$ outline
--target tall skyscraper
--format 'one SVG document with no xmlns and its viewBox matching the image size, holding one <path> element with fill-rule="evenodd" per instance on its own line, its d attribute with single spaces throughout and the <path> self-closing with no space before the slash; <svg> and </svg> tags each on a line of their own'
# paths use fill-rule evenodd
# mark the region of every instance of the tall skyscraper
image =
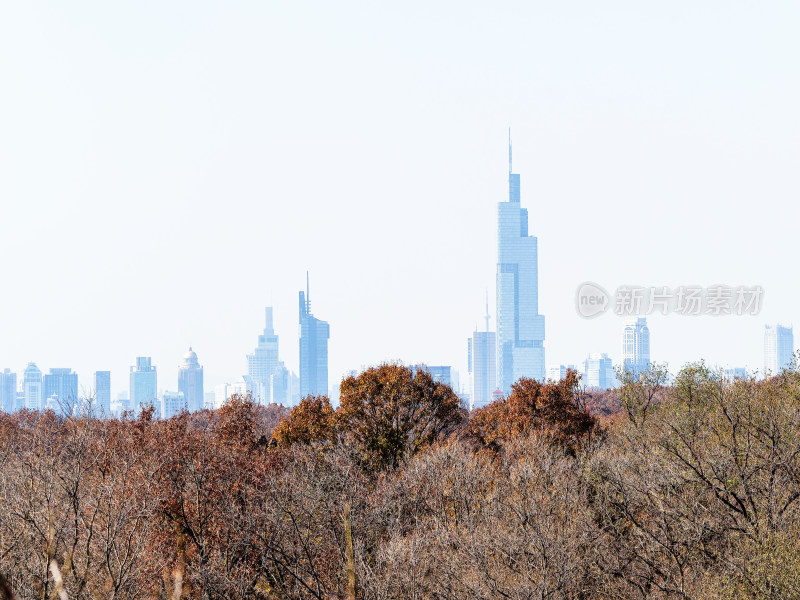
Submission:
<svg viewBox="0 0 800 600">
<path fill-rule="evenodd" d="M 136 365 L 130 368 L 130 407 L 135 414 L 139 414 L 143 406 L 150 406 L 158 408 L 157 391 L 157 374 L 156 369 L 151 363 L 151 357 L 136 357 Z"/>
<path fill-rule="evenodd" d="M 111 375 L 110 371 L 98 371 L 94 373 L 94 384 L 95 402 L 94 411 L 99 415 L 105 418 L 111 417 Z"/>
<path fill-rule="evenodd" d="M 204 408 L 204 400 L 203 367 L 199 363 L 196 353 L 190 347 L 183 358 L 183 362 L 179 368 L 178 379 L 178 384 L 179 392 L 183 394 L 185 405 L 190 412 L 201 410 Z"/>
<path fill-rule="evenodd" d="M 497 373 L 496 350 L 497 344 L 495 332 L 489 330 L 489 324 L 488 293 L 487 295 L 485 321 L 485 331 L 474 331 L 472 337 L 468 339 L 468 369 L 470 380 L 470 409 L 483 408 L 491 402 L 497 386 Z"/>
<path fill-rule="evenodd" d="M 253 353 L 247 356 L 249 376 L 260 383 L 264 390 L 264 396 L 255 399 L 265 405 L 272 402 L 284 405 L 288 405 L 288 372 L 283 362 L 279 360 L 279 336 L 275 334 L 273 323 L 273 307 L 265 307 L 266 322 L 264 330 L 258 338 L 258 344 Z"/>
<path fill-rule="evenodd" d="M 43 410 L 43 397 L 42 376 L 41 372 L 34 362 L 30 362 L 25 369 L 23 377 L 23 391 L 25 399 L 25 408 L 29 410 Z"/>
<path fill-rule="evenodd" d="M 604 353 L 590 353 L 589 357 L 584 361 L 583 385 L 588 388 L 604 390 L 616 387 L 616 376 L 611 359 Z"/>
<path fill-rule="evenodd" d="M 621 350 L 621 363 L 623 368 L 626 372 L 630 371 L 637 375 L 647 370 L 650 364 L 650 334 L 645 317 L 632 317 L 626 319 L 623 326 Z"/>
<path fill-rule="evenodd" d="M 0 410 L 10 413 L 15 412 L 17 408 L 16 404 L 17 388 L 17 375 L 6 368 L 3 372 L 0 372 Z"/>
<path fill-rule="evenodd" d="M 792 366 L 794 349 L 793 338 L 793 328 L 777 324 L 773 326 L 766 324 L 764 335 L 764 365 L 765 375 L 777 375 L 785 368 Z"/>
<path fill-rule="evenodd" d="M 43 380 L 43 386 L 44 392 L 43 399 L 48 403 L 48 407 L 67 415 L 72 415 L 78 404 L 78 375 L 69 368 L 51 368 L 49 373 L 44 375 Z"/>
<path fill-rule="evenodd" d="M 545 352 L 543 344 L 545 337 L 545 321 L 538 311 L 538 243 L 537 237 L 528 235 L 528 211 L 521 207 L 520 192 L 520 176 L 512 172 L 511 138 L 509 134 L 509 198 L 507 202 L 499 202 L 497 208 L 497 331 L 496 340 L 497 386 L 503 393 L 508 394 L 513 383 L 521 377 L 528 377 L 542 381 L 545 377 Z"/>
<path fill-rule="evenodd" d="M 303 291 L 299 291 L 299 313 L 300 335 L 299 351 L 300 365 L 300 394 L 302 398 L 312 395 L 328 395 L 328 340 L 330 336 L 329 324 L 313 316 L 310 310 L 310 299 L 307 274 L 307 289 L 305 295 Z"/>
</svg>

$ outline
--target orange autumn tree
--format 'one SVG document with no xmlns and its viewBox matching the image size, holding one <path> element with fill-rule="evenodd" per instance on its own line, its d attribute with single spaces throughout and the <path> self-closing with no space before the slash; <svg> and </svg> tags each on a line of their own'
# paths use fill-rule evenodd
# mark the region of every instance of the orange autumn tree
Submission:
<svg viewBox="0 0 800 600">
<path fill-rule="evenodd" d="M 597 427 L 597 420 L 582 407 L 580 401 L 579 376 L 570 369 L 561 381 L 554 383 L 543 383 L 524 377 L 512 385 L 512 393 L 508 396 L 474 412 L 467 428 L 468 434 L 486 445 L 493 445 L 534 432 L 541 432 L 552 437 L 553 441 L 573 451 L 579 443 L 589 439 Z"/>
<path fill-rule="evenodd" d="M 287 447 L 296 444 L 314 445 L 325 444 L 333 441 L 335 432 L 334 421 L 334 411 L 327 396 L 306 396 L 297 407 L 293 408 L 288 417 L 281 421 L 273 433 L 274 440 L 280 447 Z"/>
<path fill-rule="evenodd" d="M 461 406 L 460 400 L 449 386 L 437 381 L 424 369 L 415 371 L 402 365 L 383 364 L 346 379 L 341 384 L 340 406 L 334 411 L 326 397 L 309 397 L 304 399 L 276 429 L 274 437 L 278 445 L 283 447 L 298 443 L 315 446 L 322 445 L 338 440 L 349 445 L 357 451 L 367 470 L 395 469 L 419 450 L 444 438 L 465 423 L 467 413 Z"/>
<path fill-rule="evenodd" d="M 461 402 L 450 386 L 434 380 L 430 373 L 421 368 L 415 372 L 410 368 L 394 364 L 383 364 L 343 380 L 341 387 L 340 406 L 336 413 L 337 428 L 359 449 L 366 464 L 375 469 L 395 469 L 421 449 L 447 437 L 465 422 L 468 413 L 461 407 Z"/>
</svg>

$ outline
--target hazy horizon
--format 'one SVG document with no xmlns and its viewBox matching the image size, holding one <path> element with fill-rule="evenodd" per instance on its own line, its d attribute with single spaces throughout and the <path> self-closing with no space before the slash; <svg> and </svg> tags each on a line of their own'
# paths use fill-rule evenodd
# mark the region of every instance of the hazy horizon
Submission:
<svg viewBox="0 0 800 600">
<path fill-rule="evenodd" d="M 87 388 L 96 369 L 112 371 L 112 396 L 128 386 L 128 371 L 138 355 L 152 356 L 162 389 L 177 389 L 177 367 L 190 345 L 205 368 L 206 389 L 246 373 L 246 359 L 264 326 L 264 306 L 273 306 L 283 362 L 297 372 L 297 295 L 310 271 L 311 312 L 330 323 L 330 385 L 349 370 L 386 361 L 452 365 L 466 378 L 466 341 L 476 325 L 482 330 L 486 288 L 494 324 L 496 203 L 507 199 L 507 134 L 511 127 L 524 207 L 539 243 L 539 307 L 546 320 L 546 364 L 579 363 L 592 351 L 619 358 L 622 319 L 609 314 L 587 321 L 575 312 L 577 286 L 592 281 L 613 292 L 617 286 L 758 285 L 765 289 L 760 315 L 717 317 L 650 316 L 651 357 L 675 369 L 687 361 L 761 369 L 764 324 L 800 322 L 796 282 L 789 272 L 800 154 L 799 6 L 794 3 L 678 2 L 657 6 L 633 2 L 569 3 L 405 3 L 400 9 L 363 2 L 262 4 L 257 2 L 140 4 L 30 2 L 0 8 L 0 181 L 4 226 L 0 239 L 5 289 L 0 307 L 0 366 L 21 373 L 29 360 L 41 368 L 72 367 Z"/>
</svg>

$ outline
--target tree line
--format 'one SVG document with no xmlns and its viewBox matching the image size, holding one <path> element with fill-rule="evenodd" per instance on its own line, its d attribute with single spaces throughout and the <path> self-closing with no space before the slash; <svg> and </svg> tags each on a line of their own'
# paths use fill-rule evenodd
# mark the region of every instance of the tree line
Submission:
<svg viewBox="0 0 800 600">
<path fill-rule="evenodd" d="M 39 599 L 398 599 L 783 599 L 800 597 L 800 373 L 791 369 L 772 379 L 727 381 L 701 363 L 686 366 L 668 386 L 663 368 L 655 366 L 640 376 L 625 375 L 620 391 L 588 394 L 573 371 L 558 383 L 519 379 L 508 396 L 468 414 L 452 390 L 426 373 L 387 363 L 343 380 L 338 408 L 325 397 L 307 397 L 294 409 L 257 406 L 250 398 L 234 396 L 220 409 L 155 420 L 151 411 L 113 421 L 26 411 L 0 415 L 0 598 Z"/>
</svg>

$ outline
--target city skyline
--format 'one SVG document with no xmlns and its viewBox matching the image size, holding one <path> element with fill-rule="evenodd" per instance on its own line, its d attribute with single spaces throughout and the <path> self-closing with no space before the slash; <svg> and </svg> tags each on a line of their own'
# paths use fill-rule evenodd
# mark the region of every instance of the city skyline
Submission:
<svg viewBox="0 0 800 600">
<path fill-rule="evenodd" d="M 514 168 L 524 175 L 524 200 L 539 247 L 539 312 L 547 317 L 546 361 L 553 364 L 580 364 L 591 350 L 616 358 L 619 318 L 582 319 L 574 312 L 573 291 L 586 280 L 603 286 L 756 285 L 764 288 L 763 312 L 751 318 L 653 316 L 647 320 L 653 335 L 652 356 L 676 369 L 689 360 L 762 369 L 764 323 L 800 321 L 796 282 L 778 265 L 797 226 L 782 217 L 800 192 L 797 179 L 800 85 L 794 58 L 800 50 L 793 26 L 800 18 L 800 6 L 783 2 L 758 7 L 740 3 L 637 5 L 627 3 L 515 4 L 491 8 L 460 4 L 412 5 L 399 16 L 387 6 L 313 4 L 313 20 L 300 7 L 263 4 L 77 5 L 44 1 L 10 5 L 0 23 L 0 68 L 11 93 L 0 98 L 3 220 L 0 246 L 7 292 L 0 303 L 0 329 L 11 342 L 0 347 L 0 366 L 21 374 L 31 359 L 42 368 L 70 366 L 86 386 L 96 370 L 112 371 L 112 398 L 127 387 L 127 370 L 137 355 L 151 355 L 164 389 L 177 390 L 176 366 L 189 345 L 201 353 L 207 390 L 238 375 L 263 323 L 263 306 L 273 306 L 286 369 L 299 372 L 296 295 L 307 269 L 315 279 L 315 308 L 336 329 L 329 346 L 331 383 L 353 368 L 388 360 L 453 365 L 466 374 L 464 339 L 483 313 L 483 290 L 495 288 L 495 209 L 507 195 L 506 131 L 514 129 Z M 757 208 L 772 226 L 757 228 L 750 215 Z"/>
</svg>

